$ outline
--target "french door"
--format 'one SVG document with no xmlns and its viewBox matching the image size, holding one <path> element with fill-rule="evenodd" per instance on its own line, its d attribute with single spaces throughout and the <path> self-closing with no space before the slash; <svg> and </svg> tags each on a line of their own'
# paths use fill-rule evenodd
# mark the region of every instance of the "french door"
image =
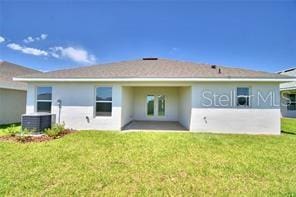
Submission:
<svg viewBox="0 0 296 197">
<path fill-rule="evenodd" d="M 165 116 L 166 112 L 166 99 L 165 95 L 147 95 L 146 100 L 146 115 L 149 117 L 161 117 Z"/>
</svg>

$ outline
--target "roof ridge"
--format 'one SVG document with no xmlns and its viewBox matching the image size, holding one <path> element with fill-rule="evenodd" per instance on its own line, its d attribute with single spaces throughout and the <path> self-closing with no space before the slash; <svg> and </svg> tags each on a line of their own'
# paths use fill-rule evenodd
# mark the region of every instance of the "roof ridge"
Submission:
<svg viewBox="0 0 296 197">
<path fill-rule="evenodd" d="M 76 78 L 104 79 L 121 78 L 272 78 L 285 78 L 279 74 L 236 67 L 229 67 L 222 65 L 216 65 L 216 68 L 211 66 L 216 64 L 201 63 L 184 60 L 180 60 L 161 58 L 156 59 L 158 60 L 146 60 L 138 59 L 104 63 L 78 67 L 64 69 L 24 76 L 24 78 L 61 78 L 59 79 Z"/>
<path fill-rule="evenodd" d="M 42 73 L 42 72 L 36 69 L 35 69 L 22 65 L 7 61 L 4 60 L 0 62 L 0 67 L 2 65 L 6 66 L 4 65 L 9 64 L 11 66 L 12 65 L 16 67 L 20 68 L 24 70 L 28 70 Z"/>
<path fill-rule="evenodd" d="M 99 66 L 101 67 L 110 66 L 108 65 L 116 66 L 121 64 L 122 63 L 128 63 L 140 61 L 152 61 L 150 62 L 161 60 L 169 61 L 173 62 L 194 64 L 199 65 L 210 65 L 208 66 L 212 65 L 208 63 L 203 63 L 190 61 L 186 60 L 179 60 L 164 58 L 159 58 L 156 60 L 143 60 L 140 58 L 141 59 L 124 60 L 117 61 L 115 62 L 111 62 L 88 65 L 89 66 L 79 66 L 71 68 L 59 69 L 51 71 L 45 72 L 43 73 L 49 73 L 62 71 L 73 70 L 84 68 L 90 68 Z"/>
<path fill-rule="evenodd" d="M 102 63 L 89 65 L 85 66 L 79 66 L 71 68 L 59 69 L 51 71 L 45 72 L 43 73 L 49 73 L 62 71 L 73 70 L 84 68 L 90 68 L 100 66 L 107 66 L 111 64 L 118 64 L 128 62 L 135 61 L 137 60 L 120 60 L 122 61 L 112 62 Z"/>
</svg>

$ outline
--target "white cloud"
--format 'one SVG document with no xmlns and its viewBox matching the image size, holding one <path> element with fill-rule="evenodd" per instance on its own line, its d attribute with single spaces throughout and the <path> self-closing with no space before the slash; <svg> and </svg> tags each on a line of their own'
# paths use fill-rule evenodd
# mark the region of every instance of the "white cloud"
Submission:
<svg viewBox="0 0 296 197">
<path fill-rule="evenodd" d="M 46 34 L 41 34 L 40 38 L 43 40 L 44 40 L 49 36 Z"/>
<path fill-rule="evenodd" d="M 82 63 L 86 63 L 91 64 L 96 62 L 96 59 L 94 55 L 90 54 L 85 50 L 81 48 L 67 47 L 66 48 L 62 47 L 54 47 L 50 49 L 51 51 L 50 53 L 53 57 L 58 58 L 66 58 L 76 62 Z"/>
<path fill-rule="evenodd" d="M 30 36 L 25 39 L 23 41 L 26 43 L 34 42 L 35 40 Z"/>
<path fill-rule="evenodd" d="M 55 52 L 50 52 L 51 56 L 53 56 L 55 58 L 60 58 L 60 55 Z"/>
<path fill-rule="evenodd" d="M 44 50 L 39 49 L 37 48 L 27 47 L 27 46 L 15 43 L 10 43 L 6 45 L 6 46 L 11 49 L 26 54 L 28 54 L 36 56 L 46 56 L 55 58 L 60 59 L 66 59 L 74 61 L 80 63 L 92 64 L 96 62 L 96 57 L 92 54 L 91 54 L 86 50 L 82 48 L 68 46 L 70 47 L 64 47 L 60 46 L 54 47 Z M 23 40 L 26 43 L 30 43 L 47 39 L 48 35 L 46 34 L 41 34 L 40 36 L 36 37 L 28 36 L 27 38 Z M 0 35 L 0 42 L 2 37 Z"/>
<path fill-rule="evenodd" d="M 10 48 L 11 49 L 16 50 L 20 50 L 23 48 L 19 45 L 14 43 L 11 43 L 6 46 Z"/>
<path fill-rule="evenodd" d="M 37 56 L 44 55 L 42 56 L 47 56 L 48 54 L 48 52 L 38 49 L 34 48 L 24 47 L 22 50 L 23 53 L 30 54 Z"/>
<path fill-rule="evenodd" d="M 32 36 L 29 36 L 23 40 L 25 43 L 29 43 L 33 42 L 47 39 L 48 35 L 46 34 L 40 34 L 42 35 L 33 38 Z"/>
<path fill-rule="evenodd" d="M 34 48 L 26 47 L 20 45 L 15 43 L 11 43 L 7 45 L 7 47 L 13 50 L 19 51 L 23 53 L 32 55 L 37 56 L 48 56 L 48 52 L 46 51 Z"/>
<path fill-rule="evenodd" d="M 5 40 L 5 38 L 1 36 L 0 37 L 0 43 L 4 42 Z"/>
</svg>

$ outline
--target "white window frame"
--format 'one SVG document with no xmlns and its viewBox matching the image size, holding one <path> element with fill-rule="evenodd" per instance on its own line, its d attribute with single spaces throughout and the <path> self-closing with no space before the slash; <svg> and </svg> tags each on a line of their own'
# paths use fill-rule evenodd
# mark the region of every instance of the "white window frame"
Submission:
<svg viewBox="0 0 296 197">
<path fill-rule="evenodd" d="M 240 86 L 236 87 L 236 92 L 235 103 L 237 108 L 251 108 L 251 87 L 245 86 Z M 248 88 L 249 92 L 249 95 L 244 97 L 247 98 L 248 98 L 248 105 L 238 105 L 238 99 L 237 101 L 238 97 L 238 89 L 240 88 Z"/>
<path fill-rule="evenodd" d="M 49 113 L 52 113 L 52 106 L 53 102 L 52 102 L 53 100 L 52 95 L 53 97 L 53 87 L 51 86 L 38 86 L 34 89 L 36 89 L 35 96 L 36 103 L 35 112 L 39 113 L 38 110 L 38 103 L 41 102 L 50 102 L 51 104 L 50 103 L 51 108 Z M 38 100 L 38 88 L 51 88 L 51 100 Z M 42 113 L 41 111 L 40 113 Z"/>
<path fill-rule="evenodd" d="M 94 116 L 97 117 L 112 117 L 113 115 L 113 87 L 111 86 L 96 86 L 95 89 L 95 101 L 94 112 Z M 97 101 L 97 97 L 96 93 L 98 88 L 111 88 L 111 101 Z M 97 103 L 111 103 L 111 114 L 109 115 L 97 115 L 97 111 L 96 106 Z"/>
</svg>

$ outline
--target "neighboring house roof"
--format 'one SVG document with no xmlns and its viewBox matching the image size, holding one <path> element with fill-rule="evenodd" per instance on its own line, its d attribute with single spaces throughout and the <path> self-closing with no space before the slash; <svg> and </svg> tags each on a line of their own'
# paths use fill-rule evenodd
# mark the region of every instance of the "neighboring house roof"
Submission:
<svg viewBox="0 0 296 197">
<path fill-rule="evenodd" d="M 38 74 L 42 72 L 28 68 L 8 62 L 2 61 L 0 63 L 0 88 L 11 89 L 21 90 L 25 90 L 28 88 L 27 87 L 26 83 L 19 82 L 13 81 L 13 78 L 22 75 Z"/>
<path fill-rule="evenodd" d="M 238 68 L 234 68 L 215 65 L 188 62 L 164 59 L 150 58 L 144 58 L 140 60 L 124 61 L 115 63 L 101 64 L 90 66 L 55 71 L 39 74 L 34 74 L 29 76 L 16 78 L 16 80 L 23 81 L 90 81 L 88 80 L 96 81 L 105 80 L 109 81 L 116 80 L 137 80 L 146 79 L 155 80 L 160 79 L 167 80 L 174 79 L 178 80 L 185 79 L 191 80 L 204 79 L 267 79 L 274 81 L 281 79 L 284 80 L 291 80 L 295 78 L 293 77 L 284 76 L 279 74 L 256 71 L 249 70 Z"/>
<path fill-rule="evenodd" d="M 295 91 L 296 89 L 296 82 L 294 81 L 295 82 L 283 83 L 281 84 L 280 87 L 281 90 L 291 90 Z M 291 68 L 283 71 L 277 72 L 280 74 L 284 76 L 292 76 L 296 77 L 296 68 Z"/>
<path fill-rule="evenodd" d="M 291 76 L 290 72 L 291 73 L 296 71 L 296 68 L 294 67 L 292 68 L 290 68 L 282 71 L 276 72 L 279 74 L 283 74 L 290 75 Z M 296 75 L 294 74 L 296 73 L 292 74 L 292 75 Z"/>
</svg>

